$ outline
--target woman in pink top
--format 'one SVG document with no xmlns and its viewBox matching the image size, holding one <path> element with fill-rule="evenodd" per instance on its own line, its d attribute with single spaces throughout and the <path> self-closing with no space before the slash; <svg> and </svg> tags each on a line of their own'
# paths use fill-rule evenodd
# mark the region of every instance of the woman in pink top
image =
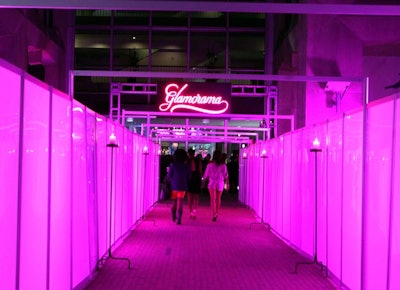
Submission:
<svg viewBox="0 0 400 290">
<path fill-rule="evenodd" d="M 225 189 L 229 190 L 228 173 L 227 167 L 223 160 L 221 151 L 215 150 L 213 154 L 212 162 L 208 163 L 203 177 L 204 181 L 208 180 L 208 187 L 210 194 L 210 202 L 211 208 L 213 215 L 213 221 L 216 221 L 217 219 L 221 203 L 221 196 L 224 189 L 224 184 L 227 188 Z"/>
</svg>

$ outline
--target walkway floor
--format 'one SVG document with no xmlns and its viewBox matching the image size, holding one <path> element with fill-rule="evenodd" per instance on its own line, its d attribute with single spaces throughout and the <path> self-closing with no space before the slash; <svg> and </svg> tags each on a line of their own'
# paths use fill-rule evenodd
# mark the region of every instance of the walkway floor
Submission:
<svg viewBox="0 0 400 290">
<path fill-rule="evenodd" d="M 190 220 L 186 203 L 181 227 L 174 224 L 170 217 L 170 205 L 166 203 L 157 204 L 112 255 L 116 257 L 125 257 L 131 260 L 132 268 L 128 270 L 127 261 L 107 260 L 86 289 L 116 289 L 171 290 L 230 290 L 301 289 L 339 289 L 328 278 L 324 278 L 323 273 L 316 265 L 300 265 L 296 274 L 293 273 L 295 264 L 305 259 L 279 239 L 262 224 L 251 224 L 257 222 L 253 212 L 240 204 L 229 196 L 225 195 L 217 222 L 212 222 L 207 197 L 203 196 L 196 220 Z"/>
</svg>

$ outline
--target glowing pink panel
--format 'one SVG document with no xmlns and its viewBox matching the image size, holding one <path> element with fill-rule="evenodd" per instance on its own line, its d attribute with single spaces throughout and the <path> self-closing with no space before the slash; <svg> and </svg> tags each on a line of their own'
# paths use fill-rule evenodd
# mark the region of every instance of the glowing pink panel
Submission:
<svg viewBox="0 0 400 290">
<path fill-rule="evenodd" d="M 398 149 L 400 144 L 400 104 L 399 97 L 397 94 L 396 107 L 396 112 L 394 125 L 395 127 L 394 142 L 396 150 L 393 152 L 394 164 L 394 169 L 392 174 L 393 178 L 393 186 L 392 215 L 392 224 L 391 226 L 390 255 L 389 282 L 388 289 L 394 290 L 395 289 L 400 289 L 400 275 L 397 273 L 400 268 L 400 177 L 400 154 Z"/>
<path fill-rule="evenodd" d="M 50 256 L 49 289 L 71 289 L 70 281 L 71 275 L 71 196 L 72 189 L 71 182 L 71 120 L 71 100 L 66 96 L 54 92 L 52 98 L 52 130 L 51 179 L 51 198 L 50 237 Z"/>
<path fill-rule="evenodd" d="M 366 170 L 365 174 L 366 186 L 365 190 L 366 206 L 365 210 L 366 220 L 364 247 L 364 280 L 366 289 L 386 289 L 387 276 L 389 228 L 391 180 L 392 153 L 393 107 L 393 101 L 388 101 L 368 108 L 367 133 Z M 377 139 L 377 132 L 379 132 L 379 136 Z"/>
<path fill-rule="evenodd" d="M 329 143 L 327 149 L 327 171 L 326 173 L 328 177 L 326 181 L 327 195 L 327 207 L 328 215 L 327 226 L 328 230 L 327 235 L 328 235 L 327 239 L 328 255 L 327 260 L 329 269 L 336 277 L 341 278 L 341 244 L 342 236 L 341 232 L 342 228 L 342 175 L 343 169 L 342 165 L 343 151 L 343 137 L 342 133 L 343 129 L 343 119 L 341 118 L 328 123 L 328 137 Z"/>
<path fill-rule="evenodd" d="M 49 179 L 49 112 L 50 104 L 49 91 L 45 88 L 29 80 L 25 80 L 24 95 L 23 152 L 21 206 L 21 237 L 20 260 L 20 285 L 19 289 L 45 289 L 47 273 L 48 221 Z"/>
<path fill-rule="evenodd" d="M 97 256 L 98 252 L 97 247 L 97 221 L 96 217 L 97 211 L 96 203 L 97 199 L 96 174 L 96 168 L 97 164 L 96 159 L 96 113 L 86 107 L 86 149 L 87 159 L 86 163 L 87 177 L 87 193 L 88 205 L 87 209 L 88 223 L 89 256 L 89 264 L 90 269 L 94 269 L 98 260 Z"/>
<path fill-rule="evenodd" d="M 72 259 L 73 263 L 72 286 L 75 287 L 90 275 L 89 252 L 88 217 L 87 173 L 87 161 L 86 138 L 86 130 L 85 126 L 86 120 L 85 107 L 76 101 L 73 101 L 73 131 L 72 135 L 73 143 L 73 163 L 72 167 L 73 177 L 72 215 L 72 221 L 73 225 L 72 234 Z"/>
<path fill-rule="evenodd" d="M 342 282 L 351 289 L 360 289 L 361 273 L 361 246 L 362 239 L 361 235 L 362 215 L 362 200 L 363 148 L 363 112 L 359 111 L 348 115 L 344 118 L 343 151 L 343 203 L 342 252 Z"/>
<path fill-rule="evenodd" d="M 0 227 L 4 238 L 0 239 L 0 256 L 2 260 L 0 264 L 0 284 L 3 289 L 15 289 L 15 283 L 17 232 L 17 216 L 18 194 L 19 143 L 20 111 L 20 86 L 21 78 L 18 74 L 11 71 L 2 66 L 4 62 L 0 62 L 0 86 L 2 89 L 0 93 L 0 100 L 1 104 L 0 109 L 0 158 L 1 162 L 0 169 Z"/>
</svg>

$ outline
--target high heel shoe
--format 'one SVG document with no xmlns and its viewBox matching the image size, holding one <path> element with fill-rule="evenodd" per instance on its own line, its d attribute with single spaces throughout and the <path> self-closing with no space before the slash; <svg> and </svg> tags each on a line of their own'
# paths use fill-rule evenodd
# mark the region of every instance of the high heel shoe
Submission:
<svg viewBox="0 0 400 290">
<path fill-rule="evenodd" d="M 217 220 L 217 216 L 214 216 L 212 220 L 214 222 L 218 221 Z"/>
</svg>

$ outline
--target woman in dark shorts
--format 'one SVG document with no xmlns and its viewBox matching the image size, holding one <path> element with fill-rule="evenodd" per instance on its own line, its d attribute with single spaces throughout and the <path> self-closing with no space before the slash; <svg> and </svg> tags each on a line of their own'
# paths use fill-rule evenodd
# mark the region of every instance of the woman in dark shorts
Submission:
<svg viewBox="0 0 400 290">
<path fill-rule="evenodd" d="M 183 210 L 183 200 L 188 189 L 188 183 L 190 182 L 192 173 L 189 165 L 186 163 L 187 155 L 186 151 L 183 149 L 177 149 L 174 154 L 174 160 L 171 164 L 168 171 L 167 177 L 171 184 L 171 192 L 172 206 L 171 210 L 172 216 L 172 220 L 181 226 L 181 222 Z"/>
</svg>

